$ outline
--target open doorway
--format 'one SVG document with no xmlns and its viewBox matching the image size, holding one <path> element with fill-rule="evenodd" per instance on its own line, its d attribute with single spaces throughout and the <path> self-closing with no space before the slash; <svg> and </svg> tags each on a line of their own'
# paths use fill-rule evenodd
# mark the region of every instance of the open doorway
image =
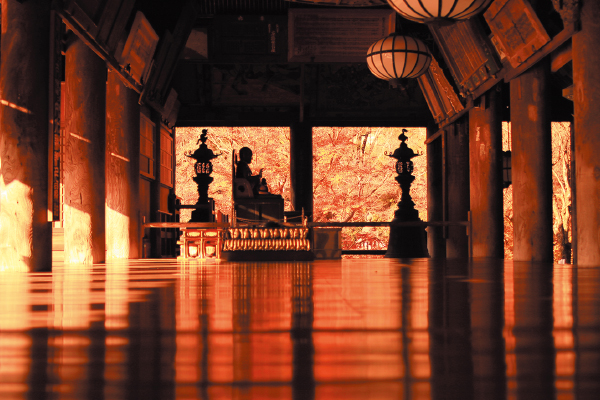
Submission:
<svg viewBox="0 0 600 400">
<path fill-rule="evenodd" d="M 314 127 L 313 132 L 313 170 L 314 222 L 388 222 L 392 220 L 401 194 L 400 188 L 396 180 L 395 159 L 388 157 L 400 144 L 398 137 L 404 128 L 382 127 Z M 427 164 L 425 146 L 426 128 L 406 128 L 408 139 L 407 144 L 416 153 L 422 155 L 413 159 L 415 180 L 411 187 L 411 195 L 422 220 L 427 221 Z M 389 227 L 344 227 L 342 233 L 342 250 L 386 250 L 388 243 Z"/>
<path fill-rule="evenodd" d="M 215 200 L 215 210 L 231 217 L 232 193 L 231 181 L 232 171 L 232 150 L 236 151 L 245 146 L 251 148 L 253 152 L 253 161 L 250 166 L 254 174 L 264 168 L 263 175 L 267 181 L 269 191 L 274 194 L 280 194 L 284 200 L 284 210 L 291 211 L 289 146 L 290 136 L 290 127 L 187 127 L 176 129 L 176 178 L 175 193 L 180 198 L 183 204 L 195 204 L 198 198 L 197 186 L 193 179 L 195 175 L 194 168 L 194 160 L 184 155 L 188 153 L 193 153 L 199 146 L 198 140 L 203 129 L 208 129 L 208 135 L 207 146 L 216 154 L 222 154 L 212 161 L 213 169 L 211 176 L 215 179 L 210 185 L 208 195 Z M 181 213 L 181 222 L 189 221 L 191 214 L 191 209 L 183 209 Z"/>
</svg>

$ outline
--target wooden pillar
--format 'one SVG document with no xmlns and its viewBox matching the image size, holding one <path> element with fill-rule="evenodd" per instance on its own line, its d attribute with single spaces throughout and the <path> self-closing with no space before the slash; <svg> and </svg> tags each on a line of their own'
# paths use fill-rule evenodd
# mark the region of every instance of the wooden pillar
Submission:
<svg viewBox="0 0 600 400">
<path fill-rule="evenodd" d="M 551 162 L 551 129 L 547 86 L 550 72 L 549 60 L 546 58 L 524 73 L 510 82 L 510 96 L 512 143 L 513 216 L 514 238 L 513 256 L 515 261 L 553 261 L 552 191 Z"/>
<path fill-rule="evenodd" d="M 470 160 L 470 181 L 471 233 L 472 256 L 477 257 L 502 258 L 504 254 L 503 182 L 502 181 L 502 144 L 501 95 L 493 88 L 478 99 L 478 106 L 469 111 L 469 128 L 470 140 L 469 144 Z"/>
<path fill-rule="evenodd" d="M 51 224 L 48 220 L 48 177 L 49 125 L 48 118 L 50 7 L 50 2 L 43 0 L 34 0 L 23 3 L 15 0 L 4 0 L 2 4 L 2 21 L 0 81 L 0 169 L 0 269 L 7 268 L 32 271 L 47 271 L 51 269 L 52 260 L 51 245 L 52 237 Z"/>
<path fill-rule="evenodd" d="M 65 192 L 64 217 L 65 253 L 65 263 L 92 263 L 103 262 L 105 258 L 105 112 L 106 102 L 106 67 L 104 62 L 79 39 L 73 38 L 66 51 L 65 78 L 65 135 L 66 149 L 64 170 Z"/>
<path fill-rule="evenodd" d="M 429 222 L 436 221 L 442 221 L 444 217 L 444 208 L 443 160 L 443 154 L 442 139 L 441 137 L 428 144 L 426 149 L 427 153 L 427 213 Z M 431 226 L 427 228 L 427 247 L 431 258 L 446 258 L 446 245 L 443 233 L 443 228 Z M 436 133 L 436 126 L 431 126 L 427 128 L 427 138 Z"/>
<path fill-rule="evenodd" d="M 137 92 L 125 86 L 115 71 L 109 71 L 107 82 L 106 115 L 106 242 L 107 258 L 140 258 L 139 181 L 140 111 Z"/>
<path fill-rule="evenodd" d="M 299 212 L 303 209 L 306 216 L 312 221 L 313 209 L 313 176 L 312 131 L 312 125 L 307 123 L 298 123 L 292 124 L 290 128 L 290 166 L 292 202 L 295 211 Z"/>
<path fill-rule="evenodd" d="M 600 264 L 600 237 L 599 233 L 600 219 L 600 155 L 600 53 L 598 49 L 600 45 L 600 26 L 598 18 L 600 14 L 600 3 L 596 1 L 583 1 L 581 11 L 581 30 L 572 37 L 574 113 L 575 130 L 574 134 L 576 195 L 576 244 L 577 264 L 589 266 Z"/>
<path fill-rule="evenodd" d="M 447 175 L 448 221 L 467 221 L 469 210 L 469 123 L 468 118 L 463 118 L 452 125 L 446 130 L 446 138 Z M 469 258 L 469 248 L 466 227 L 462 226 L 448 226 L 448 237 L 446 240 L 446 254 L 447 258 Z"/>
</svg>

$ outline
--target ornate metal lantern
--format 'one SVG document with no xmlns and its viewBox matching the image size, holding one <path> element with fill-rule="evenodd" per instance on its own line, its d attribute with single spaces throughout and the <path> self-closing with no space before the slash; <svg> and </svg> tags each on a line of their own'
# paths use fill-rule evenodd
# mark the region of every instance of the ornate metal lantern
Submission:
<svg viewBox="0 0 600 400">
<path fill-rule="evenodd" d="M 426 45 L 421 41 L 415 38 L 400 35 L 396 33 L 392 33 L 387 37 L 380 40 L 371 45 L 367 53 L 367 63 L 371 72 L 378 78 L 390 81 L 391 86 L 396 87 L 401 78 L 415 78 L 421 75 L 428 69 L 432 57 Z"/>
<path fill-rule="evenodd" d="M 196 183 L 198 187 L 198 200 L 196 204 L 196 210 L 192 212 L 192 217 L 191 222 L 210 222 L 212 212 L 211 207 L 206 207 L 207 204 L 212 204 L 211 200 L 208 196 L 208 191 L 209 185 L 215 180 L 210 175 L 213 169 L 211 160 L 219 156 L 221 154 L 215 154 L 206 144 L 208 129 L 203 129 L 198 143 L 202 142 L 198 149 L 195 150 L 193 154 L 186 153 L 185 155 L 196 160 L 194 167 L 196 175 L 193 179 Z"/>
<path fill-rule="evenodd" d="M 405 143 L 408 138 L 406 135 L 407 130 L 403 129 L 401 134 L 398 138 L 401 142 L 400 146 L 391 154 L 386 153 L 387 156 L 397 159 L 395 168 L 398 175 L 395 179 L 399 183 L 402 192 L 400 201 L 392 222 L 420 222 L 418 212 L 415 208 L 415 204 L 410 195 L 410 187 L 415 178 L 412 174 L 414 168 L 412 158 L 419 156 Z M 401 258 L 428 257 L 426 233 L 423 227 L 417 226 L 392 226 L 390 228 L 390 233 L 388 247 L 385 257 L 392 258 Z"/>
<path fill-rule="evenodd" d="M 400 146 L 391 154 L 387 154 L 388 156 L 396 159 L 397 160 L 395 168 L 398 175 L 395 180 L 401 185 L 402 193 L 401 202 L 397 205 L 401 208 L 414 210 L 414 203 L 410 195 L 410 187 L 415 178 L 412 174 L 414 168 L 412 158 L 419 156 L 412 149 L 407 146 L 406 141 L 408 138 L 406 135 L 407 130 L 403 129 L 401 134 L 398 138 L 401 142 Z M 415 214 L 411 213 L 411 219 Z M 418 216 L 418 211 L 416 215 Z"/>
<path fill-rule="evenodd" d="M 423 23 L 432 21 L 438 19 L 446 19 L 465 20 L 483 11 L 493 0 L 387 0 L 390 6 L 403 17 L 410 20 Z"/>
</svg>

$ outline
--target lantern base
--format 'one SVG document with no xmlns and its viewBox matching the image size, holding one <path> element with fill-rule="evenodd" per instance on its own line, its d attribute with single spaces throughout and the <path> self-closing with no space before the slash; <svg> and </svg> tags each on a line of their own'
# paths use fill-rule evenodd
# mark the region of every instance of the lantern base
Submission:
<svg viewBox="0 0 600 400">
<path fill-rule="evenodd" d="M 427 233 L 424 227 L 414 226 L 416 227 L 391 226 L 387 250 L 384 258 L 420 258 L 429 257 L 427 246 Z M 400 202 L 394 216 L 392 223 L 397 222 L 403 222 L 414 221 L 422 222 L 418 216 L 418 212 L 414 207 L 414 203 L 412 201 Z"/>
<path fill-rule="evenodd" d="M 207 202 L 199 202 L 194 205 L 195 208 L 191 215 L 189 222 L 215 222 L 213 213 L 214 209 L 214 200 L 210 197 Z"/>
<path fill-rule="evenodd" d="M 427 248 L 427 233 L 424 227 L 409 227 L 391 226 L 387 251 L 384 256 L 386 258 L 428 258 L 429 254 Z M 399 222 L 396 218 L 391 222 Z"/>
</svg>

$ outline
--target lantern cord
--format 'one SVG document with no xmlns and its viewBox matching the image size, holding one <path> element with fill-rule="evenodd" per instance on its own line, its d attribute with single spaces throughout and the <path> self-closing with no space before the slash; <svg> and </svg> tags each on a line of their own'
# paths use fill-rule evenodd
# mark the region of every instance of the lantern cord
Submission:
<svg viewBox="0 0 600 400">
<path fill-rule="evenodd" d="M 397 13 L 396 14 L 396 27 L 395 32 L 398 33 L 403 36 L 404 34 L 403 27 L 401 21 L 402 17 Z"/>
</svg>

